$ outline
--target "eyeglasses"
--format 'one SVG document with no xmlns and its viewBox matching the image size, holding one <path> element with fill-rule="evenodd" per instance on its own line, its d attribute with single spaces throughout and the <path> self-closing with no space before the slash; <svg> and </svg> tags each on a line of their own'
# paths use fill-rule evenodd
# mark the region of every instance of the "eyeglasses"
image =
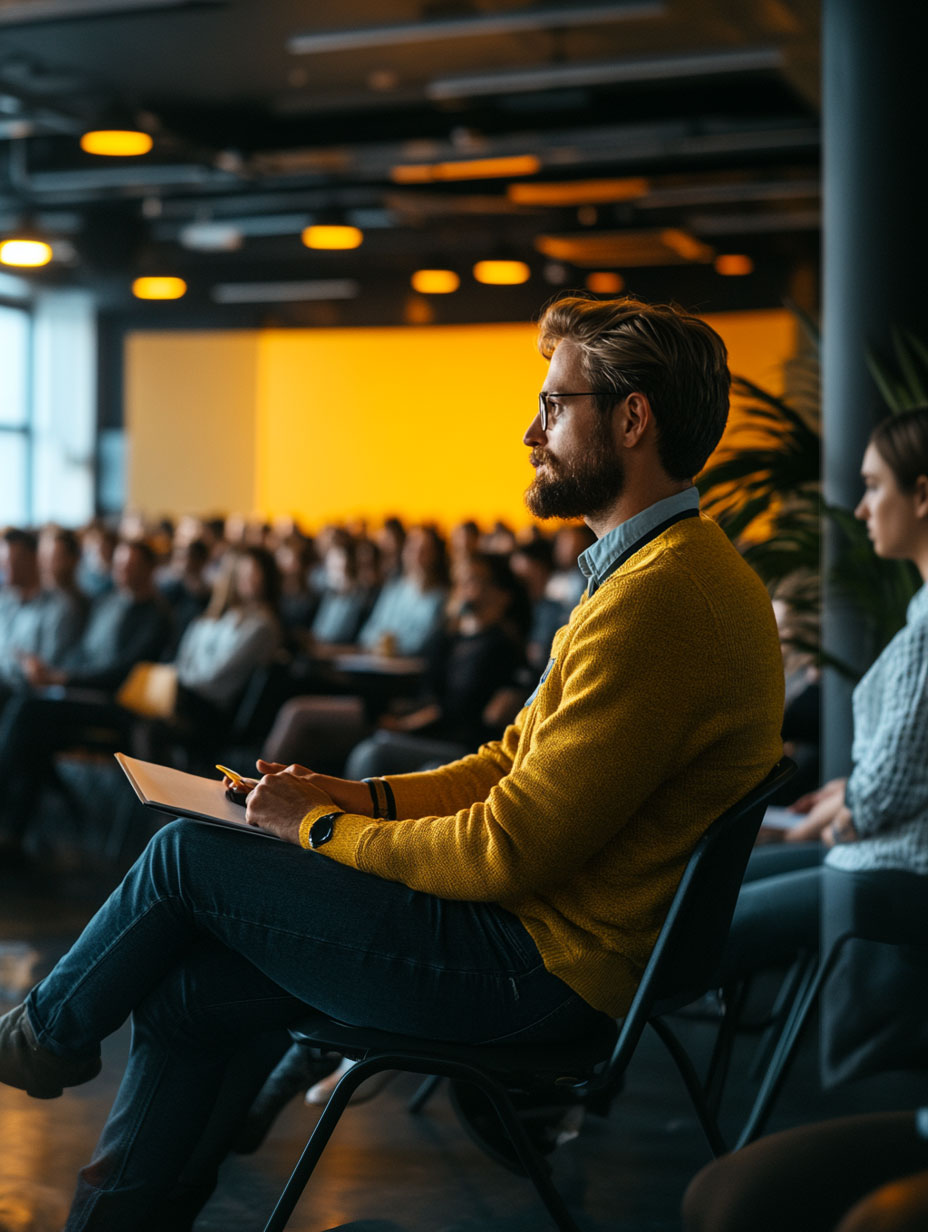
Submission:
<svg viewBox="0 0 928 1232">
<path fill-rule="evenodd" d="M 538 414 L 543 432 L 547 430 L 549 419 L 556 418 L 557 410 L 549 407 L 549 400 L 555 403 L 564 399 L 580 397 L 608 396 L 613 397 L 618 401 L 623 396 L 613 391 L 605 391 L 590 390 L 578 392 L 540 392 L 538 396 Z"/>
</svg>

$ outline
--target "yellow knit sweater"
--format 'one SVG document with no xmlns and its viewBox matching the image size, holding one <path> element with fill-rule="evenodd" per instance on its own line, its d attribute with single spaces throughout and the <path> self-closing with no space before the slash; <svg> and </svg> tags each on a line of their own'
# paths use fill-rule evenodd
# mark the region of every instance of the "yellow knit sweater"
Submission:
<svg viewBox="0 0 928 1232">
<path fill-rule="evenodd" d="M 495 902 L 518 916 L 536 943 L 545 966 L 593 1006 L 617 1017 L 626 1011 L 690 852 L 711 821 L 763 779 L 779 757 L 784 682 L 777 633 L 766 590 L 713 522 L 701 517 L 680 520 L 630 558 L 589 598 L 583 599 L 554 640 L 551 669 L 540 689 L 499 741 L 487 744 L 473 755 L 434 771 L 390 777 L 399 821 L 381 821 L 347 813 L 336 821 L 334 837 L 318 853 L 370 873 L 443 898 Z M 304 844 L 311 824 L 332 809 L 321 805 L 307 814 L 300 831 Z"/>
</svg>

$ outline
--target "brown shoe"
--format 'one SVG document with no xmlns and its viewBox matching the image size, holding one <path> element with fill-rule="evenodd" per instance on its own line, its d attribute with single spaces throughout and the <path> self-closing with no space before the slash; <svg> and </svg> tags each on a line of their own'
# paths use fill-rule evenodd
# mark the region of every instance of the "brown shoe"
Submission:
<svg viewBox="0 0 928 1232">
<path fill-rule="evenodd" d="M 100 1072 L 102 1065 L 99 1055 L 88 1057 L 65 1057 L 55 1054 L 38 1043 L 27 1014 L 25 1004 L 21 1004 L 0 1017 L 0 1082 L 24 1090 L 34 1098 L 47 1099 L 61 1096 L 64 1087 L 75 1086 L 90 1080 Z"/>
</svg>

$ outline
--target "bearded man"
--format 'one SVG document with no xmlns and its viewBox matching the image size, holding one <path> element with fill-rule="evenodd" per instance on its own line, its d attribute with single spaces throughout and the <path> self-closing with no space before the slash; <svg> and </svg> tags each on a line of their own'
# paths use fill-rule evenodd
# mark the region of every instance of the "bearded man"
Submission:
<svg viewBox="0 0 928 1232">
<path fill-rule="evenodd" d="M 526 501 L 537 517 L 583 517 L 598 539 L 580 558 L 589 586 L 566 626 L 558 632 L 539 684 L 501 740 L 438 770 L 357 782 L 262 763 L 247 805 L 248 822 L 286 841 L 256 844 L 250 836 L 180 820 L 162 829 L 65 958 L 0 1025 L 0 1078 L 47 1097 L 96 1073 L 100 1040 L 132 1013 L 135 1031 L 126 1075 L 92 1164 L 82 1174 L 67 1232 L 166 1226 L 172 1192 L 187 1160 L 203 1156 L 201 1137 L 236 1049 L 254 1032 L 293 1023 L 309 1005 L 344 1022 L 459 1042 L 559 1040 L 576 1037 L 626 1012 L 689 855 L 712 820 L 760 783 L 780 757 L 783 680 L 776 625 L 765 589 L 715 524 L 700 515 L 692 480 L 723 433 L 730 383 L 725 346 L 706 323 L 674 308 L 569 297 L 548 308 L 540 322 L 540 348 L 551 364 L 526 438 L 536 474 Z"/>
</svg>

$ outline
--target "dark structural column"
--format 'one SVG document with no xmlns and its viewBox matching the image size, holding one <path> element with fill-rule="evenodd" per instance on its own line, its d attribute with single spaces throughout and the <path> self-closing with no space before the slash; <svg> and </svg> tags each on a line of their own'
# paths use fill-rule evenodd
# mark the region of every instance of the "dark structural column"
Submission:
<svg viewBox="0 0 928 1232">
<path fill-rule="evenodd" d="M 889 359 L 892 326 L 909 328 L 928 338 L 928 92 L 924 80 L 928 53 L 928 0 L 823 0 L 823 245 L 823 414 L 825 499 L 850 509 L 860 500 L 859 466 L 869 433 L 886 410 L 867 368 L 867 349 Z M 850 765 L 851 734 L 850 683 L 830 670 L 824 678 L 823 769 L 828 778 L 846 773 Z M 825 647 L 843 660 L 863 669 L 872 655 L 863 621 L 826 581 L 823 633 Z M 836 546 L 830 526 L 826 533 L 826 571 L 832 562 Z"/>
</svg>

